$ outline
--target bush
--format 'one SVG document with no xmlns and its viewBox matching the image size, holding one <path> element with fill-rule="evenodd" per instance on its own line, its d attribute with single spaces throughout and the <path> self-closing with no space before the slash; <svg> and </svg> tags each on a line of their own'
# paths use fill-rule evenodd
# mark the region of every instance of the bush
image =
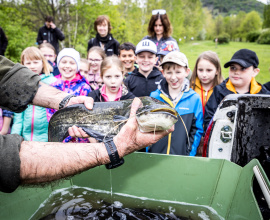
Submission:
<svg viewBox="0 0 270 220">
<path fill-rule="evenodd" d="M 224 34 L 220 34 L 217 38 L 218 38 L 218 44 L 222 44 L 229 43 L 230 39 L 230 35 L 226 33 L 222 33 Z M 215 38 L 214 41 L 215 43 Z"/>
<path fill-rule="evenodd" d="M 253 32 L 249 32 L 246 37 L 246 41 L 251 42 L 256 42 L 261 34 L 261 32 L 259 31 L 251 31 Z"/>
<path fill-rule="evenodd" d="M 257 42 L 260 44 L 270 44 L 270 30 L 266 30 L 268 31 L 262 32 L 262 33 L 259 37 Z"/>
</svg>

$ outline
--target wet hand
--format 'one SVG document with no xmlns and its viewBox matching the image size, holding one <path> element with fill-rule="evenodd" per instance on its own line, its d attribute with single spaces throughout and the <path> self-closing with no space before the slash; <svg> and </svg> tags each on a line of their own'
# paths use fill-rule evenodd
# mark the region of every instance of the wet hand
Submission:
<svg viewBox="0 0 270 220">
<path fill-rule="evenodd" d="M 120 157 L 122 157 L 130 153 L 138 150 L 153 144 L 174 130 L 174 126 L 170 129 L 167 131 L 165 131 L 145 133 L 140 132 L 136 118 L 136 112 L 138 109 L 142 104 L 140 100 L 141 99 L 135 98 L 132 104 L 130 116 L 129 120 L 127 122 L 120 131 L 114 138 L 114 142 L 117 148 Z"/>
<path fill-rule="evenodd" d="M 69 101 L 66 106 L 77 104 L 84 104 L 87 109 L 91 110 L 93 107 L 94 101 L 92 97 L 80 96 L 76 96 L 78 97 L 72 97 Z M 68 129 L 69 134 L 71 137 L 88 138 L 90 137 L 87 133 L 82 130 L 82 128 L 79 128 L 75 126 L 73 126 Z"/>
</svg>

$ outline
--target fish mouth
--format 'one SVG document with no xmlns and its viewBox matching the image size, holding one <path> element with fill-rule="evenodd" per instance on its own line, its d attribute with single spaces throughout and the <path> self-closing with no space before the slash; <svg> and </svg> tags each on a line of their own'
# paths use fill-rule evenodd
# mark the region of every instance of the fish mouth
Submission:
<svg viewBox="0 0 270 220">
<path fill-rule="evenodd" d="M 149 112 L 156 113 L 163 113 L 172 115 L 176 117 L 177 119 L 177 112 L 174 110 L 167 108 L 157 108 L 159 109 L 154 109 Z"/>
</svg>

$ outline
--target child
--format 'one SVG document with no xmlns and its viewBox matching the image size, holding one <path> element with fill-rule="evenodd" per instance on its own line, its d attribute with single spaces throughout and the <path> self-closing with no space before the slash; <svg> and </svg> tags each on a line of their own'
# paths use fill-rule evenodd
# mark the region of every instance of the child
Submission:
<svg viewBox="0 0 270 220">
<path fill-rule="evenodd" d="M 202 106 L 200 98 L 196 92 L 189 88 L 189 82 L 186 78 L 190 71 L 187 58 L 182 52 L 174 51 L 165 56 L 161 64 L 163 68 L 165 78 L 158 84 L 158 88 L 156 91 L 152 92 L 150 96 L 168 104 L 176 109 L 179 115 L 177 123 L 175 125 L 175 130 L 170 134 L 151 146 L 148 152 L 155 153 L 170 154 L 195 156 L 203 131 L 203 119 Z"/>
<path fill-rule="evenodd" d="M 145 96 L 149 96 L 151 92 L 157 90 L 157 83 L 164 78 L 161 72 L 155 67 L 158 57 L 156 56 L 157 48 L 155 44 L 151 41 L 146 39 L 139 42 L 136 48 L 135 55 L 136 53 L 136 61 L 140 68 L 134 70 L 131 74 L 128 75 L 124 81 L 129 90 L 136 96 L 139 97 Z"/>
<path fill-rule="evenodd" d="M 48 122 L 46 118 L 46 110 L 45 108 L 33 105 L 28 105 L 27 109 L 21 113 L 15 113 L 12 127 L 11 132 L 13 134 L 18 134 L 22 136 L 24 140 L 31 141 L 35 141 L 48 142 Z M 21 63 L 40 76 L 43 83 L 50 84 L 58 80 L 51 74 L 52 68 L 46 59 L 38 48 L 34 47 L 28 47 L 22 52 L 21 57 Z"/>
<path fill-rule="evenodd" d="M 257 56 L 255 52 L 247 49 L 241 49 L 234 54 L 229 62 L 228 62 L 223 66 L 226 68 L 230 67 L 229 72 L 229 78 L 225 79 L 221 84 L 215 87 L 212 94 L 207 103 L 205 107 L 204 124 L 204 129 L 207 129 L 209 123 L 212 118 L 213 117 L 218 106 L 224 97 L 229 94 L 270 94 L 270 93 L 264 86 L 255 81 L 255 76 L 259 73 L 260 69 L 258 67 L 259 61 Z"/>
<path fill-rule="evenodd" d="M 130 92 L 127 89 L 123 83 L 123 73 L 122 71 L 123 67 L 122 63 L 118 58 L 117 56 L 113 55 L 114 56 L 106 57 L 104 60 L 101 65 L 101 77 L 104 83 L 104 84 L 100 89 L 90 92 L 88 96 L 92 97 L 94 100 L 94 102 L 98 102 L 115 101 L 129 99 L 135 98 L 135 96 Z"/>
<path fill-rule="evenodd" d="M 86 80 L 87 82 L 88 75 L 89 73 L 90 67 L 89 63 L 87 59 L 81 58 L 80 61 L 80 73 Z"/>
<path fill-rule="evenodd" d="M 217 54 L 215 52 L 211 51 L 206 51 L 201 54 L 197 59 L 192 75 L 190 81 L 191 85 L 190 86 L 194 91 L 198 93 L 201 98 L 202 105 L 203 109 L 203 115 L 205 111 L 205 106 L 207 102 L 213 91 L 214 87 L 220 84 L 223 80 L 223 78 L 221 72 L 221 68 L 220 61 Z"/>
<path fill-rule="evenodd" d="M 161 72 L 163 72 L 162 69 L 161 65 L 160 65 L 162 62 L 164 57 L 169 53 L 173 51 L 179 51 L 179 48 L 176 42 L 174 41 L 166 41 L 161 45 L 160 50 L 157 54 L 159 57 L 158 63 L 158 67 Z"/>
<path fill-rule="evenodd" d="M 55 76 L 59 75 L 59 71 L 57 66 L 55 62 L 56 56 L 56 52 L 54 47 L 49 43 L 43 43 L 39 45 L 39 50 L 40 48 L 41 52 L 45 58 L 46 58 L 49 63 L 53 68 L 53 75 Z"/>
<path fill-rule="evenodd" d="M 88 51 L 88 53 L 87 58 L 90 65 L 90 69 L 88 78 L 87 79 L 90 85 L 92 90 L 98 89 L 103 85 L 102 80 L 100 76 L 100 67 L 102 62 L 106 56 L 105 52 L 104 51 L 101 47 L 95 46 Z"/>
<path fill-rule="evenodd" d="M 134 65 L 136 57 L 135 54 L 135 46 L 131 43 L 128 42 L 121 44 L 119 48 L 119 58 L 121 61 L 123 65 L 124 76 L 126 77 L 126 76 L 134 71 L 135 67 Z"/>
<path fill-rule="evenodd" d="M 87 96 L 88 94 L 91 90 L 84 77 L 80 75 L 79 68 L 80 70 L 80 56 L 79 52 L 72 48 L 65 48 L 59 52 L 57 59 L 57 63 L 60 73 L 60 74 L 57 81 L 50 85 L 62 91 L 78 96 Z M 47 109 L 47 116 L 48 122 L 52 116 L 56 111 L 55 109 Z M 75 141 L 75 139 L 72 139 L 69 135 L 64 141 L 64 142 Z M 78 142 L 88 142 L 88 139 L 86 139 L 78 138 Z"/>
<path fill-rule="evenodd" d="M 7 110 L 1 109 L 0 107 L 0 135 L 5 135 L 10 133 L 10 127 L 11 123 L 14 113 Z"/>
</svg>

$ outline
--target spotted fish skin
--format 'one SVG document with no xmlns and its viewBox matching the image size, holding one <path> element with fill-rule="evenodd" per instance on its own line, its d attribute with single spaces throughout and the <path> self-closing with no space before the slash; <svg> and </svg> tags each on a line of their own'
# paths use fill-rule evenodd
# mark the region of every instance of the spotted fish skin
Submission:
<svg viewBox="0 0 270 220">
<path fill-rule="evenodd" d="M 49 123 L 48 132 L 48 138 L 49 142 L 62 142 L 68 135 L 68 128 L 74 125 L 83 128 L 90 136 L 95 138 L 99 141 L 103 141 L 106 138 L 110 138 L 116 136 L 123 125 L 124 125 L 130 114 L 131 105 L 133 100 L 129 98 L 128 100 L 109 102 L 98 102 L 94 103 L 93 109 L 89 110 L 82 104 L 72 105 L 58 111 L 53 115 Z M 141 97 L 140 99 L 144 106 L 138 109 L 136 117 L 141 131 L 146 132 L 153 131 L 154 129 L 163 130 L 167 130 L 168 126 L 172 126 L 177 120 L 177 112 L 168 105 L 151 97 Z M 168 120 L 166 129 L 159 125 L 164 124 L 164 120 Z M 142 125 L 139 121 L 143 121 Z"/>
</svg>

